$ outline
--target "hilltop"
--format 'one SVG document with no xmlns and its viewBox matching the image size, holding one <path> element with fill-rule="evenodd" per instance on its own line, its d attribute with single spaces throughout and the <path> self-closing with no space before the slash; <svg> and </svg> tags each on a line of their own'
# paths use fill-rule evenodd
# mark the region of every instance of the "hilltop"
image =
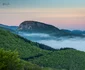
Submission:
<svg viewBox="0 0 85 70">
<path fill-rule="evenodd" d="M 70 37 L 77 36 L 82 37 L 84 35 L 77 33 L 77 34 L 73 32 L 69 31 L 71 30 L 60 29 L 52 25 L 47 24 L 42 22 L 34 21 L 25 21 L 21 23 L 18 28 L 19 31 L 31 33 L 43 33 L 51 35 L 57 37 L 64 37 L 65 36 Z"/>
</svg>

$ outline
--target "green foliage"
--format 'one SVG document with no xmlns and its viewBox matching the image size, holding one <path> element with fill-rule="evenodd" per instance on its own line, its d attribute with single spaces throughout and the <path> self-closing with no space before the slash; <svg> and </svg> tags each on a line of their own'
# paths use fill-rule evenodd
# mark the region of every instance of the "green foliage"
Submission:
<svg viewBox="0 0 85 70">
<path fill-rule="evenodd" d="M 36 44 L 23 38 L 8 31 L 1 29 L 0 30 L 0 48 L 3 48 L 7 50 L 13 50 L 11 51 L 17 50 L 18 51 L 21 58 L 27 58 L 31 56 L 35 56 L 35 55 L 47 53 L 48 51 L 43 50 L 38 47 L 36 46 L 38 45 L 34 45 Z"/>
<path fill-rule="evenodd" d="M 32 56 L 35 56 L 41 54 L 47 53 L 50 51 L 43 50 L 38 47 L 37 46 L 36 44 L 21 37 L 17 35 L 13 34 L 12 33 L 1 28 L 0 27 L 0 70 L 39 70 L 43 69 L 38 66 L 38 65 L 30 63 L 31 62 L 27 62 L 20 59 L 21 58 L 28 58 Z M 14 50 L 18 51 L 20 56 L 20 58 L 18 56 L 18 53 L 14 51 Z M 2 49 L 1 48 L 4 48 L 4 50 Z M 10 52 L 13 51 L 15 52 Z"/>
<path fill-rule="evenodd" d="M 66 70 L 64 69 L 58 69 L 46 67 L 45 67 L 41 69 L 44 70 Z"/>
<path fill-rule="evenodd" d="M 71 50 L 67 50 L 55 51 L 47 55 L 42 56 L 38 58 L 31 60 L 33 64 L 34 63 L 44 67 L 49 67 L 58 69 L 62 69 L 65 70 L 63 69 L 70 70 L 84 70 L 85 68 L 85 52 L 83 52 L 75 50 L 71 49 L 73 50 L 69 49 Z"/>
<path fill-rule="evenodd" d="M 0 48 L 4 48 L 6 51 L 2 50 L 4 49 L 0 49 L 0 70 L 85 70 L 85 52 L 78 51 L 74 49 L 70 48 L 71 49 L 67 48 L 63 48 L 59 50 L 49 51 L 41 49 L 38 47 L 36 46 L 40 46 L 32 42 L 22 38 L 23 37 L 19 37 L 18 35 L 13 34 L 8 31 L 1 29 L 0 30 Z M 27 62 L 20 59 L 21 58 L 34 58 L 29 60 L 30 62 Z M 20 56 L 20 58 L 18 57 L 18 53 L 14 51 L 14 50 L 18 51 Z M 6 50 L 10 50 L 12 51 L 8 51 Z M 30 63 L 31 61 L 33 63 Z M 15 52 L 10 52 L 13 51 Z"/>
<path fill-rule="evenodd" d="M 14 51 L 15 52 L 9 51 L 5 51 L 4 49 L 0 49 L 0 70 L 39 70 L 43 69 L 38 66 L 38 65 L 30 63 L 31 62 L 24 61 L 19 58 L 18 52 Z"/>
<path fill-rule="evenodd" d="M 14 51 L 15 52 L 7 51 L 6 51 L 2 49 L 0 49 L 0 70 L 22 70 L 22 65 L 21 61 L 18 56 L 18 53 Z"/>
<path fill-rule="evenodd" d="M 24 70 L 42 70 L 42 68 L 35 64 L 29 63 L 31 62 L 23 61 L 22 61 L 24 65 Z"/>
</svg>

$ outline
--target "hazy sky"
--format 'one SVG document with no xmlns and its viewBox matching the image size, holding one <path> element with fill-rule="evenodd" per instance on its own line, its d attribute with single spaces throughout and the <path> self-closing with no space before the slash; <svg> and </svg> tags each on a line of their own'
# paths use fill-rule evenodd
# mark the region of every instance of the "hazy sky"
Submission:
<svg viewBox="0 0 85 70">
<path fill-rule="evenodd" d="M 0 23 L 8 25 L 18 25 L 22 22 L 26 20 L 34 20 L 47 23 L 47 24 L 51 24 L 56 26 L 56 27 L 68 29 L 78 29 L 85 30 L 85 0 L 0 0 Z"/>
</svg>

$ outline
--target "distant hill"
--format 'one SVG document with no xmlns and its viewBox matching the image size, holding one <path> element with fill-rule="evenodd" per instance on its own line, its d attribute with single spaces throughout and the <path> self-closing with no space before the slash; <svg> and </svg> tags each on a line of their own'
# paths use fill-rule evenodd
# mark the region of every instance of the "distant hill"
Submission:
<svg viewBox="0 0 85 70">
<path fill-rule="evenodd" d="M 52 36 L 59 37 L 76 37 L 74 36 L 81 37 L 85 37 L 85 31 L 78 30 L 74 30 L 72 31 L 64 29 L 60 29 L 52 25 L 51 25 L 44 23 L 36 21 L 26 21 L 22 22 L 19 26 L 11 26 L 0 24 L 0 27 L 6 29 L 6 30 L 10 30 L 12 32 L 16 34 L 18 34 L 18 32 L 22 31 L 20 32 L 33 33 L 43 33 L 48 34 Z"/>
<path fill-rule="evenodd" d="M 18 28 L 19 31 L 27 32 L 32 33 L 44 33 L 58 37 L 67 36 L 71 37 L 75 36 L 79 36 L 82 37 L 83 35 L 84 34 L 77 33 L 77 34 L 72 32 L 69 30 L 60 29 L 52 25 L 46 24 L 41 22 L 35 21 L 25 21 L 21 23 Z"/>
<path fill-rule="evenodd" d="M 2 24 L 0 24 L 0 27 L 7 29 L 15 30 L 19 27 L 17 26 L 10 26 Z"/>
<path fill-rule="evenodd" d="M 73 32 L 71 33 L 78 34 L 85 34 L 85 31 L 81 30 L 83 31 L 79 30 L 74 30 L 70 32 Z"/>
<path fill-rule="evenodd" d="M 41 22 L 33 21 L 25 21 L 20 24 L 18 29 L 21 31 L 25 31 L 29 32 L 33 33 L 31 32 L 40 33 L 48 33 L 52 34 L 54 30 L 55 33 L 56 31 L 59 32 L 59 29 L 51 25 L 46 24 Z"/>
<path fill-rule="evenodd" d="M 3 28 L 12 32 L 15 33 L 17 32 L 18 26 L 11 26 L 0 24 L 0 28 Z"/>
</svg>

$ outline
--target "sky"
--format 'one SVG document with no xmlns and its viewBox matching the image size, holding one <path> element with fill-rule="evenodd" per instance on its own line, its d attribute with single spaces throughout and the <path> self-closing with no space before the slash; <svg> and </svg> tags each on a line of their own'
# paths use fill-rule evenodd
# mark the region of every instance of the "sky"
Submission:
<svg viewBox="0 0 85 70">
<path fill-rule="evenodd" d="M 27 21 L 31 20 L 38 21 L 53 25 L 61 29 L 68 29 L 72 30 L 76 29 L 81 30 L 85 30 L 85 0 L 0 0 L 0 22 L 1 24 L 10 25 L 18 25 L 22 22 L 25 21 L 29 20 Z"/>
</svg>

